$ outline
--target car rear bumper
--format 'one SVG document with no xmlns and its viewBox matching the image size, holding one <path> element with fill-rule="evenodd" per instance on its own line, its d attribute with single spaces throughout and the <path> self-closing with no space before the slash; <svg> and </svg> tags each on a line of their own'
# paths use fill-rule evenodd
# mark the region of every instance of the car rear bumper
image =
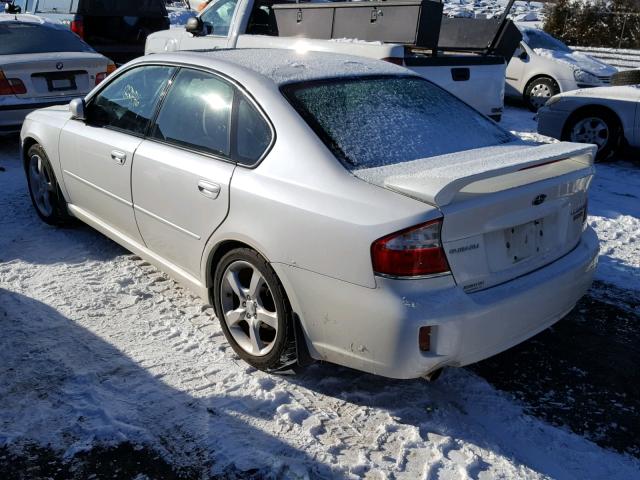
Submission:
<svg viewBox="0 0 640 480">
<path fill-rule="evenodd" d="M 24 120 L 29 113 L 41 108 L 46 108 L 51 106 L 68 104 L 73 99 L 78 97 L 78 94 L 70 97 L 61 97 L 47 100 L 35 99 L 22 100 L 18 103 L 8 104 L 0 103 L 0 134 L 4 134 L 19 133 Z"/>
<path fill-rule="evenodd" d="M 354 285 L 297 268 L 280 264 L 273 265 L 289 293 L 293 308 L 302 320 L 312 357 L 393 378 L 413 378 L 423 376 L 443 366 L 462 366 L 484 359 L 507 349 L 540 332 L 566 315 L 590 287 L 597 262 L 598 240 L 594 231 L 589 228 L 573 251 L 548 266 L 506 283 L 477 293 L 467 294 L 456 286 L 451 276 L 419 280 L 398 280 L 377 278 L 377 288 L 371 289 Z M 420 351 L 418 341 L 419 328 L 431 326 L 431 349 L 427 352 Z"/>
</svg>

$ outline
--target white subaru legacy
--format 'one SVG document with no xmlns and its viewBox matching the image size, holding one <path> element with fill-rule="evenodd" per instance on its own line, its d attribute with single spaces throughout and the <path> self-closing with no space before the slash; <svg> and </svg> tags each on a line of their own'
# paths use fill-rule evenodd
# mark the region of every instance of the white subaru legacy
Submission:
<svg viewBox="0 0 640 480">
<path fill-rule="evenodd" d="M 31 15 L 16 15 L 0 14 L 0 135 L 19 132 L 25 116 L 33 110 L 53 105 L 68 104 L 71 99 L 88 93 L 110 73 L 115 69 L 115 64 L 102 55 L 96 52 L 66 26 Z"/>
<path fill-rule="evenodd" d="M 260 370 L 281 371 L 315 358 L 390 377 L 434 376 L 444 366 L 463 366 L 502 351 L 536 334 L 566 315 L 590 286 L 598 254 L 598 238 L 586 222 L 587 194 L 593 174 L 594 146 L 566 143 L 539 146 L 522 142 L 441 88 L 403 68 L 385 62 L 341 55 L 258 49 L 151 55 L 126 64 L 85 98 L 32 113 L 26 118 L 21 136 L 25 172 L 36 213 L 48 224 L 62 224 L 76 217 L 185 283 L 213 305 L 226 337 L 239 356 Z"/>
</svg>

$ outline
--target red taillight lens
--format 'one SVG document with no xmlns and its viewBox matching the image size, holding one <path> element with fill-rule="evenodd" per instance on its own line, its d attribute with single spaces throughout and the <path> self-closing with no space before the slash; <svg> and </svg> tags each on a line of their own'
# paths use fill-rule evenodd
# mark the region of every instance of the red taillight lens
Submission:
<svg viewBox="0 0 640 480">
<path fill-rule="evenodd" d="M 106 77 L 114 71 L 115 71 L 117 67 L 114 63 L 109 63 L 107 66 L 107 71 L 105 72 L 98 73 L 96 76 L 95 85 L 99 84 L 106 79 Z"/>
<path fill-rule="evenodd" d="M 84 39 L 85 35 L 84 27 L 84 23 L 82 19 L 81 18 L 77 18 L 77 19 L 72 20 L 70 26 L 71 31 L 75 33 L 80 37 Z"/>
<path fill-rule="evenodd" d="M 23 82 L 19 79 L 7 79 L 2 71 L 0 69 L 0 95 L 14 95 L 25 94 L 27 91 L 25 86 Z"/>
<path fill-rule="evenodd" d="M 379 274 L 394 276 L 421 276 L 448 272 L 450 269 L 440 238 L 442 219 L 438 219 L 409 228 L 389 235 L 377 240 L 372 244 L 371 251 L 373 267 L 374 271 Z"/>
</svg>

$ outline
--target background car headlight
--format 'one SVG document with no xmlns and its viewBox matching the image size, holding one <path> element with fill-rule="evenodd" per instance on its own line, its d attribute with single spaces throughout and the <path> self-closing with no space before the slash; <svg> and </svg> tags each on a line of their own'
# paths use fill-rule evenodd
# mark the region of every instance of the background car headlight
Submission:
<svg viewBox="0 0 640 480">
<path fill-rule="evenodd" d="M 579 83 L 588 84 L 597 84 L 601 83 L 598 77 L 589 72 L 577 68 L 574 72 L 574 76 L 575 80 Z"/>
</svg>

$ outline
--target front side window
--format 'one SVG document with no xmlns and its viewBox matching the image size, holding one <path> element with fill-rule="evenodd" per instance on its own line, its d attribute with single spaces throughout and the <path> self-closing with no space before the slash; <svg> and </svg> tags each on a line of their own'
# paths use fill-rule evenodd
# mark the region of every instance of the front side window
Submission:
<svg viewBox="0 0 640 480">
<path fill-rule="evenodd" d="M 142 66 L 128 71 L 114 79 L 97 95 L 92 99 L 87 107 L 87 120 L 89 124 L 96 126 L 109 127 L 139 135 L 144 134 L 155 111 L 157 103 L 165 86 L 175 71 L 174 67 L 160 66 Z"/>
<path fill-rule="evenodd" d="M 171 88 L 167 94 L 151 134 L 153 138 L 180 146 L 227 157 L 230 153 L 231 116 L 234 94 L 234 88 L 228 83 L 214 75 L 196 70 L 182 69 L 176 76 Z"/>
<path fill-rule="evenodd" d="M 70 30 L 32 23 L 6 21 L 8 22 L 0 22 L 0 55 L 27 54 L 31 54 L 57 52 L 93 52 L 92 48 L 73 33 Z"/>
<path fill-rule="evenodd" d="M 443 89 L 420 77 L 406 76 L 383 76 L 332 80 L 288 85 L 282 91 L 294 107 L 347 168 L 352 170 L 400 163 L 505 143 L 513 141 L 515 137 Z"/>
<path fill-rule="evenodd" d="M 228 36 L 231 24 L 237 5 L 237 0 L 219 0 L 204 11 L 200 17 L 208 31 L 215 36 Z"/>
<path fill-rule="evenodd" d="M 272 139 L 272 133 L 269 125 L 265 119 L 245 97 L 241 97 L 238 104 L 237 117 L 236 153 L 238 157 L 238 162 L 245 165 L 255 165 L 261 158 L 271 143 Z"/>
</svg>

